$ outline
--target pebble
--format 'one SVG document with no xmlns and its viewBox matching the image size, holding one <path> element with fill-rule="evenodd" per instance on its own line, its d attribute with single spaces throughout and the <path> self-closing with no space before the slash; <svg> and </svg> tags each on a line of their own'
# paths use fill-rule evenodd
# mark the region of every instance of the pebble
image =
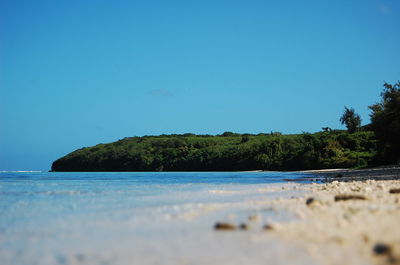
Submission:
<svg viewBox="0 0 400 265">
<path fill-rule="evenodd" d="M 377 255 L 384 255 L 391 254 L 391 250 L 392 250 L 390 246 L 386 244 L 382 243 L 378 243 L 374 245 L 373 252 Z"/>
<path fill-rule="evenodd" d="M 234 224 L 228 223 L 216 223 L 214 227 L 215 230 L 235 230 L 237 228 Z"/>
<path fill-rule="evenodd" d="M 312 197 L 308 197 L 310 198 L 307 198 L 306 203 L 306 205 L 310 205 L 316 200 Z"/>
<path fill-rule="evenodd" d="M 335 201 L 350 200 L 366 200 L 366 197 L 362 195 L 336 195 L 334 199 Z"/>
<path fill-rule="evenodd" d="M 271 224 L 267 224 L 265 225 L 264 225 L 263 229 L 266 230 L 273 230 L 274 228 Z"/>
<path fill-rule="evenodd" d="M 239 228 L 242 230 L 249 230 L 249 226 L 247 224 L 243 223 L 241 224 L 240 224 Z"/>
<path fill-rule="evenodd" d="M 400 188 L 393 188 L 392 190 L 391 188 L 389 192 L 392 194 L 395 194 L 400 193 Z"/>
</svg>

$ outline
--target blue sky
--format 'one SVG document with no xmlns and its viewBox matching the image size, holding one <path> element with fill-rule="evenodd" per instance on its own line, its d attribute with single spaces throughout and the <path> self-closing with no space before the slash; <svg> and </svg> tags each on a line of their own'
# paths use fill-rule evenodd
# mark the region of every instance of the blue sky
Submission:
<svg viewBox="0 0 400 265">
<path fill-rule="evenodd" d="M 304 1 L 151 1 L 40 1 L 0 0 L 0 170 L 49 170 L 52 161 L 78 148 L 114 141 L 124 137 L 178 133 L 217 134 L 227 131 L 254 133 L 276 131 L 287 133 L 316 132 L 322 127 L 343 128 L 338 120 L 345 106 L 352 107 L 361 115 L 364 124 L 369 122 L 367 106 L 379 100 L 383 80 L 392 83 L 400 79 L 400 0 L 356 0 L 348 1 L 326 0 Z"/>
</svg>

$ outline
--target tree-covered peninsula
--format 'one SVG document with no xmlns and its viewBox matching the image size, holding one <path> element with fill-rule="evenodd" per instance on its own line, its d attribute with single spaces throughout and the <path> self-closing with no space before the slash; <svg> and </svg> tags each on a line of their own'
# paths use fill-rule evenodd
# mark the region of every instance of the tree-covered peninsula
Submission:
<svg viewBox="0 0 400 265">
<path fill-rule="evenodd" d="M 359 167 L 369 165 L 376 153 L 376 141 L 373 133 L 369 131 L 361 131 L 350 134 L 346 131 L 327 131 L 312 134 L 306 133 L 295 135 L 283 135 L 276 133 L 252 135 L 248 134 L 238 134 L 227 132 L 217 136 L 188 134 L 135 137 L 126 138 L 109 144 L 102 144 L 77 150 L 55 161 L 52 166 L 52 171 L 191 171 L 269 170 L 292 170 L 341 167 Z"/>
<path fill-rule="evenodd" d="M 216 136 L 187 134 L 134 137 L 125 138 L 116 142 L 88 147 L 77 150 L 53 162 L 52 171 L 226 171 L 249 170 L 296 170 L 334 168 L 351 168 L 400 162 L 400 82 L 393 85 L 385 83 L 380 102 L 370 105 L 371 115 L 371 123 L 361 128 L 361 117 L 351 108 L 346 107 L 340 121 L 347 126 L 347 131 L 323 128 L 321 132 L 286 135 L 277 132 L 254 134 L 239 134 L 228 132 Z"/>
</svg>

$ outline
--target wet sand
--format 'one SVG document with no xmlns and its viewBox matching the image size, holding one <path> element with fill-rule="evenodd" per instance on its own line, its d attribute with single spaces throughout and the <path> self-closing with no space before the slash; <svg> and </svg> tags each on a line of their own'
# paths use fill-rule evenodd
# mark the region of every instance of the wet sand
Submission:
<svg viewBox="0 0 400 265">
<path fill-rule="evenodd" d="M 304 173 L 311 174 L 307 177 L 304 179 L 315 179 L 320 180 L 326 182 L 337 180 L 342 182 L 351 181 L 376 180 L 391 180 L 400 179 L 400 166 L 384 166 L 380 167 L 361 169 L 354 170 L 352 169 L 332 169 L 314 170 L 300 171 Z"/>
</svg>

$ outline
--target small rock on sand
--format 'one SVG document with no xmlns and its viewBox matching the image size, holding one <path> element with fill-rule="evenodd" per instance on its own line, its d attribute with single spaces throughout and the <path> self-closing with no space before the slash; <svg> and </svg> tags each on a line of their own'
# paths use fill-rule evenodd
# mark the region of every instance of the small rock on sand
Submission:
<svg viewBox="0 0 400 265">
<path fill-rule="evenodd" d="M 310 205 L 316 200 L 312 197 L 308 197 L 310 198 L 307 198 L 306 203 L 306 205 Z"/>
<path fill-rule="evenodd" d="M 395 194 L 400 193 L 400 188 L 393 188 L 392 190 L 391 188 L 389 192 L 393 194 Z"/>
<path fill-rule="evenodd" d="M 223 223 L 219 222 L 215 224 L 214 229 L 217 230 L 235 230 L 236 228 L 237 227 L 233 224 L 229 223 Z"/>
<path fill-rule="evenodd" d="M 373 251 L 376 255 L 386 255 L 391 254 L 391 247 L 389 245 L 382 243 L 378 243 L 374 246 Z"/>
<path fill-rule="evenodd" d="M 273 230 L 274 228 L 271 224 L 267 224 L 265 225 L 264 225 L 263 229 L 266 230 Z"/>
<path fill-rule="evenodd" d="M 334 199 L 335 201 L 350 200 L 366 200 L 366 197 L 362 195 L 336 195 Z"/>
<path fill-rule="evenodd" d="M 241 223 L 243 224 L 240 224 L 239 228 L 242 230 L 249 230 L 249 226 L 245 223 Z"/>
</svg>

